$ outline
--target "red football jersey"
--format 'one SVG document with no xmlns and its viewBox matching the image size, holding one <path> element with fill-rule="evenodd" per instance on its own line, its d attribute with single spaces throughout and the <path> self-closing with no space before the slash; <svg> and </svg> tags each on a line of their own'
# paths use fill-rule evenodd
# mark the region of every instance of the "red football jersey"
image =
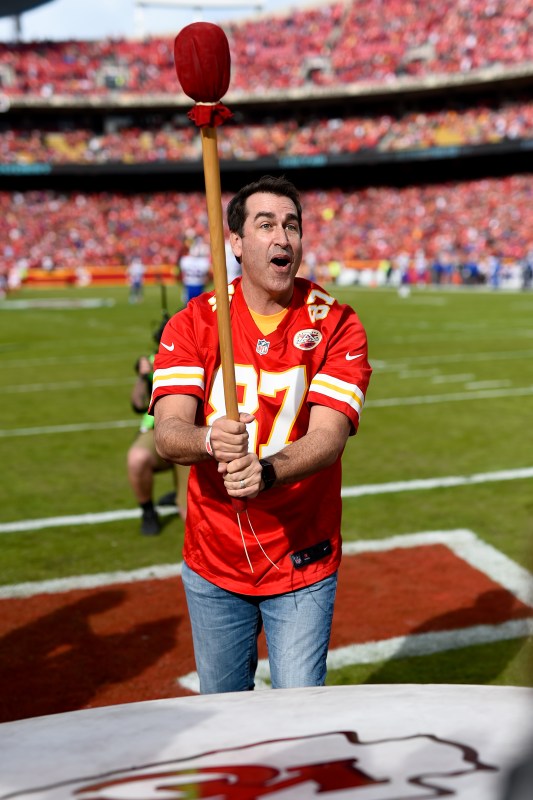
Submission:
<svg viewBox="0 0 533 800">
<path fill-rule="evenodd" d="M 261 458 L 267 458 L 307 433 L 311 405 L 322 404 L 346 414 L 356 432 L 371 372 L 367 357 L 367 338 L 355 310 L 339 302 L 318 285 L 297 277 L 291 304 L 277 329 L 265 337 L 254 323 L 243 296 L 240 277 L 229 286 L 231 322 L 239 411 L 252 413 L 257 419 L 248 425 L 249 447 Z M 248 501 L 249 519 L 241 512 L 242 537 L 236 515 L 214 460 L 198 462 L 190 469 L 186 532 L 183 556 L 188 565 L 208 581 L 234 592 L 256 595 L 277 594 L 312 584 L 335 572 L 341 559 L 341 457 L 332 466 L 293 484 L 273 488 Z M 206 293 L 190 301 L 186 308 L 174 315 L 165 328 L 154 366 L 152 405 L 163 395 L 182 393 L 198 397 L 197 425 L 211 425 L 225 410 L 214 293 Z M 297 569 L 289 556 L 327 539 L 331 544 L 331 552 L 321 559 Z M 280 569 L 276 569 L 263 554 L 250 528 L 249 521 L 267 555 Z M 243 536 L 253 571 L 246 558 Z"/>
</svg>

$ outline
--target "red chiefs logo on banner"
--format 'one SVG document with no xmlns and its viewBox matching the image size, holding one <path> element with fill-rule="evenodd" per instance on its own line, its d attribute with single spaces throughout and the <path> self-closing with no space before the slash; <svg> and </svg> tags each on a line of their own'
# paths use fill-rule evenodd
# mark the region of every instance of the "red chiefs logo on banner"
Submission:
<svg viewBox="0 0 533 800">
<path fill-rule="evenodd" d="M 457 787 L 462 777 L 494 771 L 495 767 L 482 763 L 475 749 L 468 745 L 425 734 L 363 742 L 353 732 L 338 732 L 252 743 L 243 747 L 215 750 L 190 758 L 143 766 L 79 781 L 72 781 L 69 788 L 63 783 L 59 796 L 53 786 L 41 791 L 41 798 L 74 797 L 86 800 L 184 800 L 191 798 L 211 798 L 218 800 L 255 800 L 259 797 L 302 800 L 319 796 L 323 800 L 352 797 L 356 800 L 419 800 L 458 795 Z"/>
</svg>

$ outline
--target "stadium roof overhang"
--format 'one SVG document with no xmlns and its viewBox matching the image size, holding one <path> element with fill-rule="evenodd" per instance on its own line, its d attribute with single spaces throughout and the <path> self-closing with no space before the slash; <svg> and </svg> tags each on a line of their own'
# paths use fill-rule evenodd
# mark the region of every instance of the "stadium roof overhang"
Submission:
<svg viewBox="0 0 533 800">
<path fill-rule="evenodd" d="M 0 17 L 16 16 L 50 2 L 52 0 L 0 0 Z"/>
</svg>

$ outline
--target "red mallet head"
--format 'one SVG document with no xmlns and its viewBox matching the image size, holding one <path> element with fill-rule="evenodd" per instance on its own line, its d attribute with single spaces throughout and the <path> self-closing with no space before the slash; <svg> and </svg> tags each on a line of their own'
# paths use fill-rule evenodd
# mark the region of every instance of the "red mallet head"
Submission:
<svg viewBox="0 0 533 800">
<path fill-rule="evenodd" d="M 216 126 L 222 124 L 224 120 L 232 116 L 231 112 L 219 102 L 229 88 L 231 63 L 228 40 L 220 26 L 205 22 L 197 22 L 184 27 L 176 37 L 174 45 L 174 57 L 177 76 L 184 92 L 198 104 L 187 115 L 199 126 Z"/>
</svg>

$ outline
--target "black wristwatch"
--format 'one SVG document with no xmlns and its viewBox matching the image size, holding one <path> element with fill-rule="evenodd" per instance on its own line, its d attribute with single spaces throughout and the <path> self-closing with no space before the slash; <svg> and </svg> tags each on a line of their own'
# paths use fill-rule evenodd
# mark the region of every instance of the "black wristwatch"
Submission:
<svg viewBox="0 0 533 800">
<path fill-rule="evenodd" d="M 262 468 L 262 475 L 261 475 L 264 486 L 263 491 L 270 489 L 276 481 L 276 475 L 274 467 L 272 463 L 266 459 L 260 459 L 259 463 L 261 464 Z"/>
</svg>

